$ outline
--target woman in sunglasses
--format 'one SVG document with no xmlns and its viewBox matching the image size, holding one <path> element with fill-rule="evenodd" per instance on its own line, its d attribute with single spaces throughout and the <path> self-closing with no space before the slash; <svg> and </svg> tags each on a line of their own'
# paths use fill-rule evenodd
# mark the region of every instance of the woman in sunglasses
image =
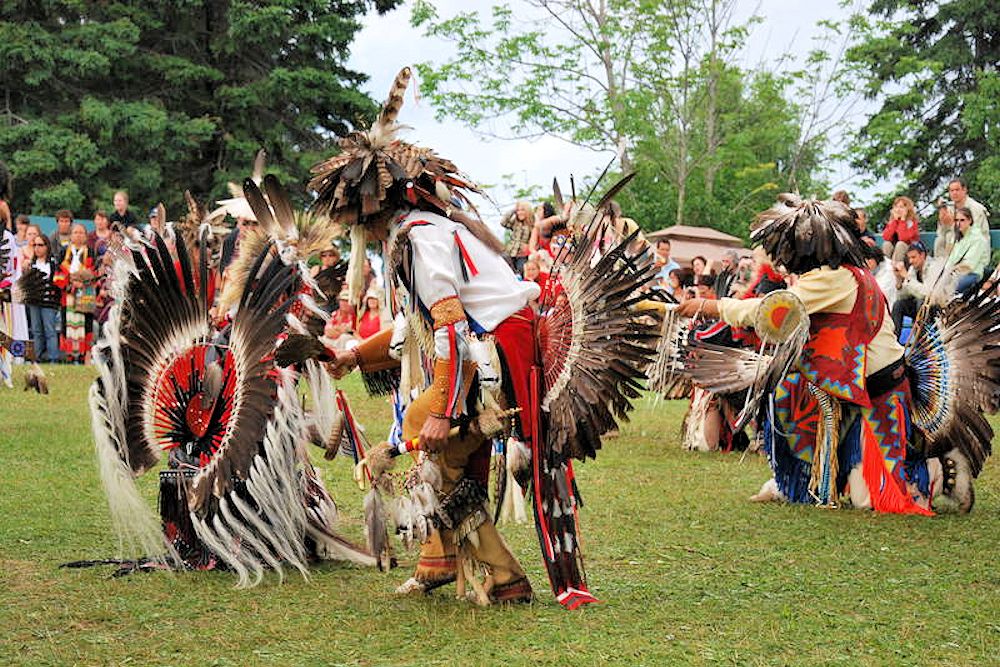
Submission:
<svg viewBox="0 0 1000 667">
<path fill-rule="evenodd" d="M 982 277 L 984 269 L 990 260 L 990 249 L 988 237 L 978 233 L 970 233 L 973 223 L 973 216 L 971 210 L 966 207 L 957 207 L 954 216 L 956 231 L 956 241 L 948 258 L 947 267 L 957 277 L 956 292 L 963 293 L 978 283 Z"/>
<path fill-rule="evenodd" d="M 52 298 L 26 304 L 30 314 L 30 326 L 36 360 L 55 363 L 60 361 L 59 335 L 61 326 L 60 319 L 60 305 L 57 299 L 59 291 L 54 282 L 59 273 L 59 265 L 53 257 L 50 238 L 40 234 L 34 237 L 31 242 L 33 258 L 27 270 L 37 270 L 51 289 L 46 291 Z"/>
</svg>

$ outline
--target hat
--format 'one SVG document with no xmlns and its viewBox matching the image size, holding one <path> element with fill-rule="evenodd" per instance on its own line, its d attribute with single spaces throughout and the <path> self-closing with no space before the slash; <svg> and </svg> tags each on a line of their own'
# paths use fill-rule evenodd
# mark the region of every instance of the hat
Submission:
<svg viewBox="0 0 1000 667">
<path fill-rule="evenodd" d="M 150 209 L 147 217 L 150 218 L 154 218 L 158 216 L 158 208 L 159 207 L 155 206 Z"/>
<path fill-rule="evenodd" d="M 371 286 L 364 295 L 364 299 L 375 298 L 381 303 L 383 293 L 382 289 L 377 286 Z"/>
<path fill-rule="evenodd" d="M 341 291 L 339 295 L 338 300 L 343 300 L 350 301 L 350 294 L 349 292 L 346 288 L 342 290 Z"/>
</svg>

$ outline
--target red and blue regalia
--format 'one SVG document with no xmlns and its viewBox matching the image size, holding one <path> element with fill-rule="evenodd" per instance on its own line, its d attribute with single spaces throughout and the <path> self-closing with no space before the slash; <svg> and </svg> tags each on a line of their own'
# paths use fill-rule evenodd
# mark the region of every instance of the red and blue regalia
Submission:
<svg viewBox="0 0 1000 667">
<path fill-rule="evenodd" d="M 759 351 L 730 351 L 724 355 L 711 344 L 694 340 L 687 352 L 684 369 L 696 384 L 709 388 L 748 388 L 749 396 L 742 416 L 764 414 L 760 428 L 774 476 L 754 499 L 781 499 L 791 502 L 836 506 L 848 499 L 853 506 L 895 513 L 932 514 L 932 501 L 939 496 L 951 497 L 964 512 L 972 508 L 972 483 L 990 452 L 992 431 L 982 414 L 997 409 L 996 334 L 990 331 L 998 309 L 997 300 L 981 296 L 955 299 L 944 307 L 927 306 L 919 314 L 906 349 L 899 345 L 882 291 L 862 263 L 860 246 L 854 234 L 853 210 L 836 202 L 807 200 L 784 194 L 776 205 L 761 215 L 751 236 L 776 262 L 798 277 L 792 287 L 760 299 L 722 299 L 710 306 L 730 326 L 752 327 L 765 343 Z"/>
</svg>

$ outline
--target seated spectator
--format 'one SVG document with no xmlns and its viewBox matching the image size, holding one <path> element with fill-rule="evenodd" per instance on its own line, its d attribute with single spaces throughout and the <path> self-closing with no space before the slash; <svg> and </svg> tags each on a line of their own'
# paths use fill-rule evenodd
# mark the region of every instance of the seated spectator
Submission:
<svg viewBox="0 0 1000 667">
<path fill-rule="evenodd" d="M 672 297 L 679 301 L 682 296 L 683 287 L 681 281 L 680 268 L 670 270 L 666 279 L 660 278 L 660 283 L 663 290 Z"/>
<path fill-rule="evenodd" d="M 45 307 L 29 304 L 28 308 L 31 334 L 36 360 L 57 363 L 62 359 L 59 343 L 61 309 L 54 307 Z M 55 280 L 59 272 L 59 266 L 52 254 L 51 239 L 43 235 L 37 227 L 33 226 L 36 233 L 31 241 L 32 255 L 30 267 L 39 270 L 53 287 L 57 288 Z"/>
<path fill-rule="evenodd" d="M 730 295 L 735 298 L 741 298 L 746 294 L 754 276 L 753 260 L 748 257 L 740 259 L 736 267 L 735 276 L 730 288 Z"/>
<path fill-rule="evenodd" d="M 937 284 L 944 266 L 944 260 L 940 258 L 928 257 L 926 248 L 923 243 L 918 241 L 910 246 L 907 252 L 908 270 L 903 262 L 895 262 L 894 267 L 897 290 L 897 299 L 891 310 L 891 314 L 897 336 L 902 334 L 904 317 L 915 318 L 922 304 Z"/>
<path fill-rule="evenodd" d="M 871 247 L 878 245 L 875 234 L 867 228 L 867 213 L 865 209 L 860 207 L 853 210 L 856 212 L 856 222 L 858 230 L 858 234 L 861 241 L 865 244 Z"/>
<path fill-rule="evenodd" d="M 350 296 L 346 289 L 339 294 L 338 310 L 334 312 L 324 329 L 324 336 L 332 341 L 335 349 L 341 350 L 349 347 L 351 343 L 356 341 L 354 333 L 356 329 L 356 311 L 350 303 Z"/>
<path fill-rule="evenodd" d="M 706 299 L 717 299 L 717 293 L 714 288 L 716 283 L 714 279 L 710 276 L 703 275 L 697 278 L 696 285 L 696 292 L 697 298 Z"/>
<path fill-rule="evenodd" d="M 705 257 L 701 256 L 695 256 L 692 260 L 693 279 L 696 283 L 700 276 L 707 275 L 712 275 L 712 272 Z"/>
<path fill-rule="evenodd" d="M 661 279 L 667 279 L 671 271 L 680 270 L 680 265 L 670 257 L 671 249 L 671 240 L 663 238 L 656 242 L 655 252 L 656 256 L 655 261 L 659 269 L 657 277 Z"/>
<path fill-rule="evenodd" d="M 714 283 L 714 292 L 719 298 L 730 297 L 732 285 L 736 277 L 736 270 L 739 259 L 739 254 L 734 250 L 727 250 L 723 255 L 721 262 L 722 266 L 721 270 L 715 278 Z"/>
<path fill-rule="evenodd" d="M 874 277 L 884 295 L 891 310 L 896 298 L 896 282 L 895 273 L 891 263 L 884 255 L 880 248 L 873 246 L 864 247 L 864 257 L 867 267 Z"/>
<path fill-rule="evenodd" d="M 361 314 L 357 321 L 357 329 L 358 337 L 362 340 L 372 337 L 389 324 L 387 312 L 382 303 L 382 290 L 377 287 L 371 287 L 365 296 Z"/>
<path fill-rule="evenodd" d="M 920 240 L 919 229 L 919 221 L 913 201 L 909 197 L 901 196 L 895 199 L 891 208 L 890 219 L 882 233 L 884 241 L 882 248 L 884 255 L 894 263 L 903 261 L 906 257 L 910 245 Z"/>
<path fill-rule="evenodd" d="M 973 229 L 973 216 L 971 210 L 965 207 L 957 207 L 954 214 L 956 241 L 947 260 L 946 269 L 957 277 L 956 293 L 964 293 L 978 283 L 990 258 L 990 249 L 988 236 L 984 236 Z"/>
</svg>

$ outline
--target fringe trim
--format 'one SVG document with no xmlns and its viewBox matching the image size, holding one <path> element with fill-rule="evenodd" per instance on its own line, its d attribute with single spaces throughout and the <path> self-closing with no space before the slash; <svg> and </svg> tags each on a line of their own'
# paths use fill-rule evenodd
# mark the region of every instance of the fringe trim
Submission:
<svg viewBox="0 0 1000 667">
<path fill-rule="evenodd" d="M 399 368 L 392 368 L 379 371 L 361 373 L 362 378 L 367 392 L 370 396 L 382 396 L 387 395 L 400 388 L 401 384 L 401 372 Z"/>
</svg>

